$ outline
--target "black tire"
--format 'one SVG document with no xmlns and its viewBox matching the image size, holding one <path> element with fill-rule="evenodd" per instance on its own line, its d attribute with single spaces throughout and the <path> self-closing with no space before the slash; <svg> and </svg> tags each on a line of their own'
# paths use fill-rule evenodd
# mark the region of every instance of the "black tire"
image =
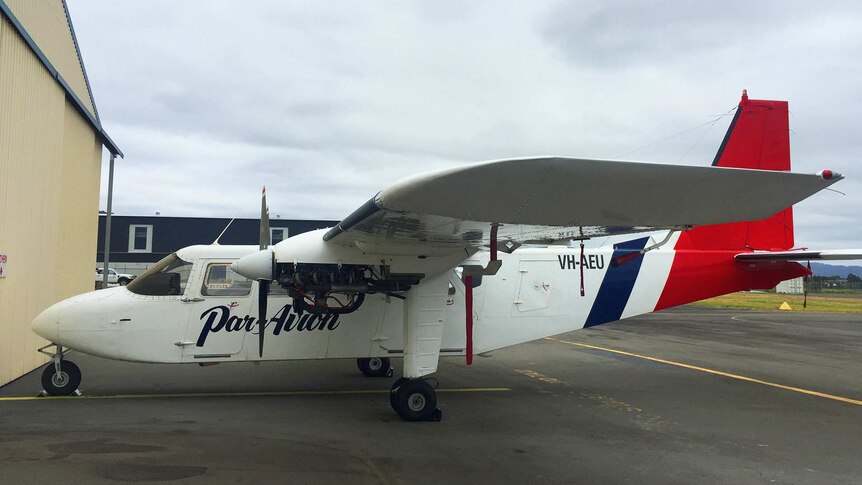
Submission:
<svg viewBox="0 0 862 485">
<path fill-rule="evenodd" d="M 433 420 L 437 409 L 437 404 L 436 391 L 423 379 L 406 379 L 401 382 L 397 389 L 393 386 L 393 392 L 390 396 L 393 403 L 393 407 L 398 415 L 404 420 L 412 422 Z"/>
<path fill-rule="evenodd" d="M 118 281 L 119 286 L 125 286 L 130 282 L 128 279 L 124 278 L 120 278 Z"/>
<path fill-rule="evenodd" d="M 396 396 L 399 390 L 401 385 L 409 379 L 402 377 L 398 379 L 393 384 L 391 388 L 389 397 L 392 408 L 395 409 L 396 407 Z"/>
<path fill-rule="evenodd" d="M 71 395 L 77 390 L 81 380 L 81 372 L 77 365 L 72 362 L 64 359 L 61 363 L 61 370 L 59 378 L 55 376 L 55 368 L 53 362 L 49 364 L 44 370 L 41 378 L 43 387 L 47 394 L 53 396 L 67 396 Z"/>
<path fill-rule="evenodd" d="M 387 377 L 390 375 L 391 363 L 389 358 L 384 358 L 374 357 L 372 358 L 361 358 L 357 359 L 357 366 L 364 375 L 368 377 Z"/>
</svg>

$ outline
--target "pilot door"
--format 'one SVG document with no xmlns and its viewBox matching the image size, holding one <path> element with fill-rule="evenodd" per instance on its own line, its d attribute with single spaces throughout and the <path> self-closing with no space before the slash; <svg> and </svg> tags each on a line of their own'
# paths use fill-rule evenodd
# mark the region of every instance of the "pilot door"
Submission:
<svg viewBox="0 0 862 485">
<path fill-rule="evenodd" d="M 204 276 L 197 278 L 199 288 L 191 288 L 184 300 L 189 307 L 188 324 L 183 344 L 185 356 L 197 361 L 204 361 L 208 359 L 229 358 L 241 352 L 246 334 L 256 329 L 256 318 L 251 314 L 253 309 L 252 286 L 257 284 L 233 271 L 229 268 L 230 262 L 212 262 L 205 262 L 202 270 Z"/>
</svg>

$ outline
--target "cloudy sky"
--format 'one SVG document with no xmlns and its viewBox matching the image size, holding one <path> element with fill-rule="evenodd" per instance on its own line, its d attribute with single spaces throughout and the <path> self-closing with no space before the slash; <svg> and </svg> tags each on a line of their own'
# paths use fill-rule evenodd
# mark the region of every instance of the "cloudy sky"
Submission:
<svg viewBox="0 0 862 485">
<path fill-rule="evenodd" d="M 796 206 L 797 244 L 825 248 L 862 246 L 862 62 L 862 4 L 857 2 L 645 1 L 426 2 L 140 1 L 67 0 L 103 124 L 127 156 L 116 165 L 114 213 L 130 215 L 257 217 L 260 187 L 266 184 L 272 214 L 287 218 L 341 219 L 385 186 L 411 173 L 493 159 L 537 155 L 609 158 L 708 166 L 719 144 L 743 87 L 755 98 L 790 100 L 793 171 L 812 172 L 831 167 L 849 178 L 834 187 L 848 195 L 825 191 Z M 101 209 L 105 209 L 107 166 L 105 162 Z"/>
</svg>

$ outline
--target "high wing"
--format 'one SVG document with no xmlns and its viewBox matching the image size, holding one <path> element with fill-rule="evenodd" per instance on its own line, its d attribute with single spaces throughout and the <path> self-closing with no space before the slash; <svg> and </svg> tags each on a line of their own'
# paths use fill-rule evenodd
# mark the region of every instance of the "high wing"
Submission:
<svg viewBox="0 0 862 485">
<path fill-rule="evenodd" d="M 748 252 L 735 255 L 736 261 L 752 262 L 802 261 L 813 260 L 851 260 L 862 259 L 862 249 L 844 249 L 840 250 L 812 250 L 764 252 Z"/>
<path fill-rule="evenodd" d="M 426 173 L 405 179 L 382 191 L 324 235 L 324 241 L 355 246 L 369 252 L 425 254 L 486 246 L 490 244 L 492 223 L 499 226 L 497 238 L 501 249 L 526 243 L 553 241 L 664 229 L 681 229 L 700 225 L 764 219 L 840 180 L 840 175 L 824 171 L 822 175 L 715 167 L 704 167 L 553 157 L 540 157 L 494 161 Z"/>
</svg>

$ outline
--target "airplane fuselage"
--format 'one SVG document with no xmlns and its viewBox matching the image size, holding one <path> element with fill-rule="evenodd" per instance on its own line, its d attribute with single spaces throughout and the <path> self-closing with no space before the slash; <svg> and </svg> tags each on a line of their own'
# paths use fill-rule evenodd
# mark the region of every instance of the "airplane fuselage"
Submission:
<svg viewBox="0 0 862 485">
<path fill-rule="evenodd" d="M 92 292 L 57 303 L 38 317 L 33 329 L 46 338 L 60 345 L 98 356 L 127 361 L 172 363 L 382 357 L 401 357 L 404 347 L 404 300 L 381 294 L 369 294 L 359 309 L 349 314 L 295 312 L 292 298 L 274 284 L 269 297 L 263 357 L 258 355 L 257 281 L 230 282 L 214 277 L 215 272 L 224 277 L 227 265 L 256 250 L 253 246 L 191 246 L 176 253 L 187 264 L 181 293 L 169 295 L 136 295 L 135 285 Z M 479 354 L 536 339 L 654 311 L 663 299 L 675 258 L 674 238 L 666 247 L 636 255 L 635 250 L 653 242 L 645 237 L 616 246 L 584 250 L 567 246 L 523 247 L 510 254 L 501 253 L 502 267 L 496 275 L 482 277 L 473 288 L 473 354 Z M 448 281 L 448 292 L 440 302 L 444 316 L 440 341 L 440 356 L 465 355 L 465 288 L 458 268 L 426 277 Z M 700 267 L 695 274 L 678 274 L 697 286 L 699 279 L 717 277 Z M 461 264 L 486 264 L 490 255 L 480 251 Z M 761 284 L 773 285 L 785 275 L 771 272 Z M 710 252 L 711 256 L 726 259 L 733 265 L 731 252 Z"/>
</svg>

